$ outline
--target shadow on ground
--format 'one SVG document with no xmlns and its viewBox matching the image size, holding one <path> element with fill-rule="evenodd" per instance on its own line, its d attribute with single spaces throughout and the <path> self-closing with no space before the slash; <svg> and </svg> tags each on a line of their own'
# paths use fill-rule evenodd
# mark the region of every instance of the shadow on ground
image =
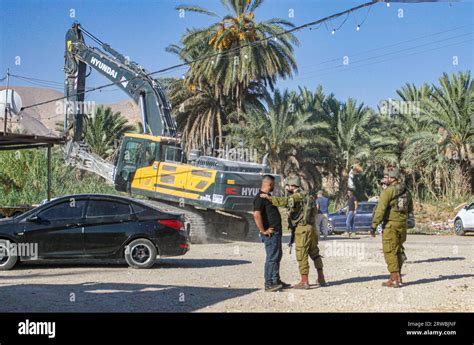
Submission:
<svg viewBox="0 0 474 345">
<path fill-rule="evenodd" d="M 407 261 L 407 263 L 415 263 L 413 264 L 420 263 L 430 263 L 434 262 L 451 261 L 456 261 L 465 260 L 465 258 L 463 257 L 442 257 L 438 258 L 433 258 L 421 260 L 413 261 Z"/>
<path fill-rule="evenodd" d="M 184 286 L 151 284 L 109 283 L 92 283 L 77 284 L 28 284 L 0 286 L 0 312 L 190 312 L 205 308 L 226 300 L 241 297 L 258 290 L 254 288 L 237 289 L 233 288 Z"/>
<path fill-rule="evenodd" d="M 83 272 L 68 272 L 70 273 L 64 273 L 44 274 L 38 273 L 40 274 L 31 274 L 11 275 L 3 275 L 0 277 L 7 280 L 20 279 L 30 279 L 43 278 L 47 278 L 72 275 L 78 274 Z M 29 268 L 24 268 L 25 270 L 28 269 L 32 269 L 31 265 Z M 2 279 L 0 279 L 1 283 Z"/>
<path fill-rule="evenodd" d="M 429 278 L 425 278 L 414 281 L 404 281 L 404 286 L 416 285 L 423 284 L 433 283 L 434 282 L 448 280 L 452 280 L 466 278 L 470 278 L 474 277 L 474 274 L 464 274 L 460 275 L 441 275 L 437 277 Z"/>
<path fill-rule="evenodd" d="M 419 279 L 415 281 L 410 281 L 406 279 L 405 275 L 403 275 L 404 279 L 403 280 L 404 284 L 402 285 L 406 286 L 431 283 L 439 281 L 460 279 L 465 278 L 474 277 L 474 274 L 463 274 L 461 275 L 450 275 Z M 336 281 L 328 281 L 328 286 L 333 286 L 349 284 L 356 283 L 360 283 L 379 280 L 387 280 L 389 276 L 388 272 L 387 274 L 383 275 L 379 275 L 360 277 L 353 277 Z"/>
<path fill-rule="evenodd" d="M 31 270 L 37 268 L 91 268 L 128 268 L 128 266 L 124 260 L 78 260 L 59 260 L 28 262 L 20 264 L 13 269 L 18 270 Z M 252 262 L 247 260 L 225 259 L 204 259 L 184 258 L 180 259 L 170 258 L 163 258 L 158 260 L 156 264 L 147 270 L 159 269 L 178 268 L 207 268 L 227 266 L 234 266 L 248 264 Z M 44 275 L 38 274 L 39 277 L 61 275 L 74 274 L 74 272 L 64 274 L 54 274 Z M 8 279 L 13 278 L 27 278 L 35 275 L 27 276 L 23 275 L 21 276 L 8 276 Z"/>
<path fill-rule="evenodd" d="M 379 280 L 386 280 L 388 276 L 388 274 L 386 275 L 379 275 L 360 277 L 353 277 L 336 281 L 328 281 L 328 285 L 330 286 L 334 286 L 350 284 L 355 283 L 360 283 Z"/>
</svg>

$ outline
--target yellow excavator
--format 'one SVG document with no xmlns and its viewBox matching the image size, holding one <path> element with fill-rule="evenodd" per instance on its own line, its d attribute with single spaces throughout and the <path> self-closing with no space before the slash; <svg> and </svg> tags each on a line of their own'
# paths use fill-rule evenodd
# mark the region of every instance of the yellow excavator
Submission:
<svg viewBox="0 0 474 345">
<path fill-rule="evenodd" d="M 231 239 L 245 239 L 258 233 L 256 229 L 252 232 L 253 222 L 251 215 L 253 198 L 259 191 L 262 175 L 270 173 L 270 169 L 264 161 L 262 164 L 201 155 L 200 150 L 191 150 L 188 155 L 184 152 L 182 143 L 164 91 L 160 84 L 141 66 L 122 55 L 83 28 L 75 22 L 66 34 L 65 65 L 65 90 L 66 102 L 64 124 L 65 134 L 72 122 L 73 133 L 66 147 L 66 159 L 71 165 L 97 173 L 113 183 L 117 190 L 148 197 L 149 202 L 167 210 L 184 213 L 190 224 L 191 241 L 196 242 L 204 242 L 210 237 L 225 237 Z M 99 72 L 128 94 L 140 107 L 144 134 L 128 133 L 123 137 L 114 166 L 94 155 L 83 141 L 84 102 L 86 86 L 87 66 Z M 84 35 L 97 43 L 96 47 L 86 45 Z"/>
</svg>

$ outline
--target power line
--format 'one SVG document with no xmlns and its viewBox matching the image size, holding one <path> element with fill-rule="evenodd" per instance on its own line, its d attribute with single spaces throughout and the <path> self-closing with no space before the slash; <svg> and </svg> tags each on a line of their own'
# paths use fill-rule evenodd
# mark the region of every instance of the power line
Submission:
<svg viewBox="0 0 474 345">
<path fill-rule="evenodd" d="M 419 45 L 412 47 L 405 48 L 400 50 L 394 51 L 379 55 L 357 60 L 350 64 L 353 64 L 386 56 L 396 54 L 402 52 L 427 46 L 434 44 L 443 42 L 467 36 L 472 34 L 472 32 L 468 32 L 460 35 L 450 37 L 445 39 L 433 41 L 425 44 Z M 311 71 L 305 74 L 307 75 L 311 75 L 315 73 L 333 69 L 336 68 L 342 68 L 348 65 L 342 64 L 338 65 Z M 341 61 L 341 57 L 337 58 L 332 61 Z M 357 54 L 352 55 L 348 54 L 345 56 L 350 56 L 361 55 Z M 294 77 L 297 78 L 299 77 Z"/>
<path fill-rule="evenodd" d="M 28 83 L 35 85 L 42 86 L 54 89 L 60 90 L 64 90 L 64 82 L 60 82 L 42 79 L 30 77 L 11 74 L 10 75 L 10 76 Z M 119 91 L 118 87 L 117 89 L 111 90 L 101 90 L 104 91 L 110 91 L 112 92 Z M 92 87 L 87 87 L 87 89 L 90 89 L 94 87 Z"/>
<path fill-rule="evenodd" d="M 42 79 L 30 77 L 17 75 L 13 74 L 10 74 L 11 78 L 12 77 L 29 80 L 32 81 L 41 82 L 47 84 L 54 84 L 62 86 L 64 86 L 64 83 Z"/>
<path fill-rule="evenodd" d="M 21 80 L 25 82 L 30 84 L 39 86 L 44 87 L 46 87 L 50 89 L 59 90 L 63 90 L 63 88 L 53 84 L 53 85 L 40 82 L 32 81 L 34 80 L 29 80 L 25 78 L 17 77 L 18 76 L 9 75 L 12 77 L 16 79 Z"/>
<path fill-rule="evenodd" d="M 294 32 L 320 24 L 330 20 L 366 7 L 368 7 L 380 2 L 384 2 L 384 0 L 374 0 L 369 2 L 362 4 L 341 12 L 325 17 L 321 19 L 298 26 L 273 35 L 268 36 L 250 43 L 248 43 L 228 50 L 223 54 L 228 54 L 241 49 L 257 45 L 272 39 L 278 39 L 278 37 L 284 36 Z M 197 62 L 223 55 L 222 51 L 217 53 L 209 54 L 196 59 L 172 66 L 153 72 L 147 74 L 146 76 L 149 76 L 170 71 L 180 67 L 189 66 Z M 115 85 L 117 85 L 124 81 L 118 81 L 86 90 L 72 95 L 60 97 L 46 101 L 23 107 L 22 110 L 38 106 L 57 101 L 82 94 L 99 90 Z M 127 81 L 129 81 L 140 77 L 139 76 L 135 76 Z"/>
<path fill-rule="evenodd" d="M 351 70 L 358 68 L 370 66 L 381 63 L 411 56 L 421 54 L 440 49 L 465 43 L 474 41 L 474 39 L 470 39 L 462 41 L 453 43 L 417 52 L 413 52 L 409 54 L 404 55 L 390 58 L 374 62 L 367 64 L 355 66 L 351 66 L 345 69 L 339 69 L 347 66 L 343 65 L 335 66 L 332 71 L 332 72 L 328 71 L 327 73 L 318 74 L 314 75 L 306 76 L 304 78 L 300 78 L 296 77 L 295 79 L 304 80 L 309 78 L 322 77 L 320 76 L 330 75 L 333 71 L 334 73 Z M 361 60 L 357 61 L 361 63 Z M 325 69 L 328 70 L 330 69 Z"/>
<path fill-rule="evenodd" d="M 426 38 L 431 37 L 458 30 L 468 27 L 472 27 L 472 24 L 466 25 L 432 33 L 416 37 L 406 40 L 391 44 L 380 46 L 379 47 L 354 53 L 349 56 L 355 56 L 364 55 L 364 54 L 383 49 L 391 48 L 400 45 L 411 42 L 420 40 Z M 300 69 L 313 66 L 317 66 L 336 61 L 340 61 L 340 57 L 327 60 L 314 64 L 299 66 Z"/>
</svg>

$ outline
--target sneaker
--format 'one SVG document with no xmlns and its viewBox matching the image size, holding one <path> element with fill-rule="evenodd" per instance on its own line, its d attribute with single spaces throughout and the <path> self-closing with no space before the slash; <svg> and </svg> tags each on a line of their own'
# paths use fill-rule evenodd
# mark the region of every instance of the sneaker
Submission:
<svg viewBox="0 0 474 345">
<path fill-rule="evenodd" d="M 286 283 L 280 280 L 279 282 L 278 280 L 278 285 L 282 285 L 282 289 L 286 289 L 291 288 L 291 284 Z"/>
<path fill-rule="evenodd" d="M 275 292 L 280 290 L 284 287 L 280 284 L 273 284 L 271 285 L 265 286 L 265 292 Z"/>
</svg>

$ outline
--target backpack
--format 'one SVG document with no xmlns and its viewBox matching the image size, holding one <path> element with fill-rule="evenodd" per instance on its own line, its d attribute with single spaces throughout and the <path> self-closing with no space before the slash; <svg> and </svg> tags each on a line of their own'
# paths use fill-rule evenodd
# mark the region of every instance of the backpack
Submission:
<svg viewBox="0 0 474 345">
<path fill-rule="evenodd" d="M 395 201 L 395 205 L 394 205 L 396 210 L 401 213 L 408 214 L 408 206 L 409 202 L 408 197 L 409 197 L 407 189 L 397 184 L 396 189 L 396 194 L 393 200 Z"/>
</svg>

